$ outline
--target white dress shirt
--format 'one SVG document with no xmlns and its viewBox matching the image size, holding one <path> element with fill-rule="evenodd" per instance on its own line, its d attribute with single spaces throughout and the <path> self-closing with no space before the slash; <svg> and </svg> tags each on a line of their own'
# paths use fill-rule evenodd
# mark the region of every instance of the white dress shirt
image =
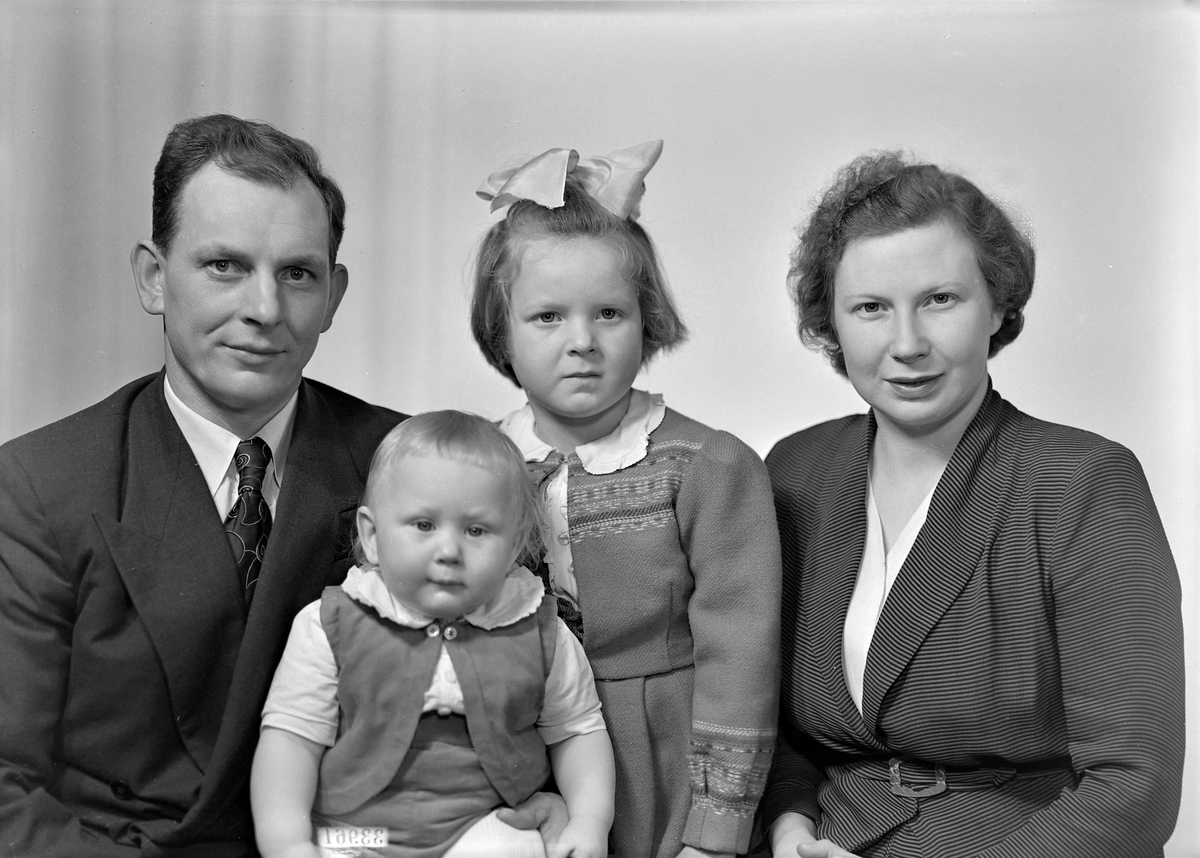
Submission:
<svg viewBox="0 0 1200 858">
<path fill-rule="evenodd" d="M 219 515 L 224 519 L 237 497 L 238 475 L 232 460 L 236 449 L 242 439 L 196 412 L 183 402 L 173 390 L 169 379 L 164 379 L 165 396 L 168 407 L 196 458 Z M 274 518 L 291 439 L 298 396 L 298 389 L 278 413 L 255 434 L 268 444 L 272 454 L 263 483 L 262 492 Z"/>
</svg>

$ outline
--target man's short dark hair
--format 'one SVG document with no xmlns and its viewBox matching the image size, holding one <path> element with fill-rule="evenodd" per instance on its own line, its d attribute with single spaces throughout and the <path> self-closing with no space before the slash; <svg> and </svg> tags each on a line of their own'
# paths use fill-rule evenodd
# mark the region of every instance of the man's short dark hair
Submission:
<svg viewBox="0 0 1200 858">
<path fill-rule="evenodd" d="M 225 113 L 193 118 L 176 124 L 168 134 L 154 172 L 152 212 L 152 241 L 166 255 L 177 233 L 179 196 L 193 175 L 209 162 L 253 182 L 286 189 L 302 178 L 310 180 L 322 196 L 329 221 L 329 262 L 332 270 L 344 230 L 345 202 L 340 188 L 322 169 L 317 151 L 308 143 L 288 135 L 267 123 L 245 120 Z"/>
</svg>

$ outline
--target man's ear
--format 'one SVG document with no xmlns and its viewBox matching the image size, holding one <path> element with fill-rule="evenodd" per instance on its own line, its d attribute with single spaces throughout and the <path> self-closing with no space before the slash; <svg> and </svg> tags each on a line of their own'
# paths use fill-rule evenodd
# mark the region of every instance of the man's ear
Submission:
<svg viewBox="0 0 1200 858">
<path fill-rule="evenodd" d="M 134 279 L 140 302 L 145 312 L 152 315 L 164 315 L 164 307 L 163 286 L 165 278 L 165 261 L 152 241 L 144 240 L 137 243 L 131 251 L 130 260 Z"/>
<path fill-rule="evenodd" d="M 357 511 L 356 521 L 358 540 L 367 563 L 372 566 L 378 566 L 378 554 L 376 540 L 376 528 L 372 511 L 367 506 L 360 506 Z"/>
<path fill-rule="evenodd" d="M 348 271 L 343 264 L 335 264 L 330 280 L 330 286 L 329 297 L 325 316 L 321 329 L 322 334 L 330 328 L 335 314 L 348 286 Z"/>
</svg>

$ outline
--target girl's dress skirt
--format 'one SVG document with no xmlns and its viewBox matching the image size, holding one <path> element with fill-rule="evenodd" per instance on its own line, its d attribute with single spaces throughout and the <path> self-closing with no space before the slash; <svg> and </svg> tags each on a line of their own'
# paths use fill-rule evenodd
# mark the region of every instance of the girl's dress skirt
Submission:
<svg viewBox="0 0 1200 858">
<path fill-rule="evenodd" d="M 691 806 L 692 792 L 687 763 L 692 724 L 691 720 L 694 668 L 688 667 L 662 674 L 596 682 L 613 747 L 616 764 L 616 788 L 614 822 L 610 836 L 611 854 L 623 858 L 675 858 L 682 847 L 682 837 Z"/>
</svg>

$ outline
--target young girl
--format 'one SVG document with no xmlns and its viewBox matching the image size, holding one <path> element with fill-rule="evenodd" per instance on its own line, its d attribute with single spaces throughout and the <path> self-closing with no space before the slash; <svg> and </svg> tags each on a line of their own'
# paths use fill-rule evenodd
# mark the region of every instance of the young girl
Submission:
<svg viewBox="0 0 1200 858">
<path fill-rule="evenodd" d="M 257 841 L 263 856 L 364 855 L 409 858 L 432 856 L 538 856 L 544 854 L 538 832 L 518 831 L 497 820 L 493 809 L 525 801 L 553 772 L 570 816 L 554 855 L 604 856 L 613 807 L 613 759 L 586 657 L 555 613 L 539 579 L 516 563 L 537 541 L 539 506 L 517 449 L 495 426 L 474 415 L 445 411 L 417 415 L 393 429 L 375 452 L 358 517 L 357 567 L 298 615 L 268 697 L 250 781 Z"/>
<path fill-rule="evenodd" d="M 479 252 L 472 311 L 473 334 L 489 363 L 526 392 L 529 403 L 501 423 L 523 452 L 547 508 L 545 579 L 591 662 L 617 760 L 617 796 L 610 848 L 621 858 L 716 855 L 745 851 L 774 746 L 778 680 L 780 569 L 779 546 L 770 486 L 762 462 L 744 443 L 665 408 L 662 397 L 631 388 L 639 369 L 659 350 L 679 344 L 685 335 L 647 235 L 635 221 L 645 175 L 661 152 L 661 140 L 583 161 L 572 150 L 552 150 L 523 165 L 491 175 L 478 194 L 509 210 L 489 231 Z"/>
</svg>

